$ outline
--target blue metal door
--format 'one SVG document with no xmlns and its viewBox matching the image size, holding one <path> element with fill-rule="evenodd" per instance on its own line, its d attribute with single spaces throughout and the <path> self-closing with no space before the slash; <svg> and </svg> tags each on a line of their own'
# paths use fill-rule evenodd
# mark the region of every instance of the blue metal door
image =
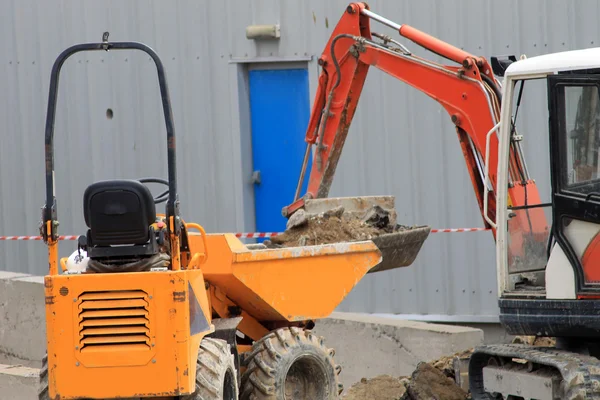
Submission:
<svg viewBox="0 0 600 400">
<path fill-rule="evenodd" d="M 284 230 L 287 220 L 281 215 L 281 209 L 293 201 L 306 146 L 304 138 L 310 112 L 308 77 L 307 69 L 258 69 L 249 71 L 249 86 L 253 156 L 256 229 L 260 232 L 280 232 Z M 308 170 L 301 194 L 304 194 L 308 180 Z"/>
</svg>

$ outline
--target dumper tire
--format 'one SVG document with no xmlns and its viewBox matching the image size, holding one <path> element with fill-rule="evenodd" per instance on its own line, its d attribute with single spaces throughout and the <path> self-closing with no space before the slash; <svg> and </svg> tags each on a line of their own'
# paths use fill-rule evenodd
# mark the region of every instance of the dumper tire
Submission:
<svg viewBox="0 0 600 400">
<path fill-rule="evenodd" d="M 48 358 L 46 353 L 42 360 L 42 364 L 39 375 L 38 399 L 39 400 L 50 400 L 49 394 L 48 371 Z"/>
<path fill-rule="evenodd" d="M 313 334 L 310 330 L 306 330 L 294 327 L 275 330 L 253 344 L 252 350 L 244 354 L 241 361 L 242 367 L 246 368 L 241 379 L 241 400 L 337 400 L 344 389 L 338 378 L 342 368 L 335 364 L 333 357 L 336 351 L 325 346 L 323 338 Z"/>
<path fill-rule="evenodd" d="M 237 379 L 237 373 L 234 361 L 234 356 L 228 343 L 224 340 L 206 337 L 201 342 L 197 357 L 196 374 L 195 393 L 180 397 L 180 400 L 238 400 L 239 396 L 239 391 Z"/>
</svg>

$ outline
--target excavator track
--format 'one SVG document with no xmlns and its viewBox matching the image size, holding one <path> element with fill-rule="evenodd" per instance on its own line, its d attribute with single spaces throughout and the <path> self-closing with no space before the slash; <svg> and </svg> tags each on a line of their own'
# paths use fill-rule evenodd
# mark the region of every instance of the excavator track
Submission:
<svg viewBox="0 0 600 400">
<path fill-rule="evenodd" d="M 507 393 L 513 396 L 521 396 L 524 387 L 531 384 L 536 377 L 540 377 L 545 380 L 541 387 L 546 390 L 551 387 L 550 381 L 554 382 L 552 395 L 548 397 L 534 397 L 543 400 L 551 400 L 560 399 L 569 400 L 600 399 L 600 360 L 594 357 L 548 347 L 535 347 L 518 344 L 507 344 L 505 345 L 488 345 L 477 347 L 471 357 L 469 365 L 469 374 L 471 394 L 473 400 L 486 399 L 484 400 L 503 398 L 497 397 L 486 391 L 484 379 L 484 368 L 489 367 L 494 371 L 500 371 L 497 378 L 501 380 L 508 376 L 514 378 L 514 393 Z M 502 376 L 502 372 L 509 372 L 507 376 Z M 506 382 L 501 383 L 506 388 Z M 533 397 L 522 396 L 526 399 Z"/>
</svg>

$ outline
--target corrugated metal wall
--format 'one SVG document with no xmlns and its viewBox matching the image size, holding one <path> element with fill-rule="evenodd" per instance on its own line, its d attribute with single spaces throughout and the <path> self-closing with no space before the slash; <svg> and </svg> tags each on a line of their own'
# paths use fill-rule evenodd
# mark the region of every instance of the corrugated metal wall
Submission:
<svg viewBox="0 0 600 400">
<path fill-rule="evenodd" d="M 250 230 L 254 228 L 247 98 L 245 71 L 249 62 L 259 60 L 303 60 L 310 57 L 311 92 L 314 96 L 317 72 L 316 60 L 348 2 L 344 1 L 177 1 L 44 2 L 5 0 L 0 20 L 0 118 L 3 123 L 0 146 L 0 235 L 36 235 L 44 193 L 43 138 L 49 76 L 54 59 L 62 49 L 77 42 L 99 41 L 104 30 L 111 33 L 110 40 L 141 40 L 155 49 L 164 61 L 168 76 L 179 147 L 178 170 L 183 213 L 188 221 L 199 221 L 211 232 Z M 474 227 L 482 225 L 456 135 L 448 117 L 435 101 L 372 68 L 341 159 L 331 196 L 395 194 L 401 223 L 429 224 L 434 227 Z M 118 177 L 166 176 L 165 134 L 154 65 L 141 53 L 86 53 L 74 57 L 64 65 L 60 88 L 56 128 L 56 176 L 61 234 L 82 234 L 84 229 L 81 207 L 83 190 L 93 180 Z M 474 53 L 488 57 L 498 54 L 536 54 L 598 45 L 599 4 L 595 1 L 475 1 L 424 0 L 416 2 L 371 0 L 370 9 L 396 22 L 406 23 Z M 497 314 L 494 248 L 491 233 L 466 233 L 462 234 L 432 234 L 413 267 L 366 277 L 340 307 L 344 311 L 430 315 L 427 318 L 493 320 Z M 4 269 L 39 274 L 46 272 L 45 249 L 41 242 L 0 242 L 0 260 Z M 276 44 L 258 44 L 245 38 L 246 25 L 281 23 L 281 38 Z M 521 116 L 527 135 L 540 139 L 547 133 L 536 123 L 546 110 L 543 100 Z M 548 174 L 540 153 L 529 151 L 529 163 L 541 167 L 536 178 L 542 189 L 547 188 Z M 403 40 L 417 55 L 440 59 Z M 70 253 L 73 243 L 62 243 L 61 256 Z M 373 30 L 394 35 L 391 30 L 376 24 Z M 107 109 L 113 110 L 113 119 L 107 118 Z"/>
</svg>

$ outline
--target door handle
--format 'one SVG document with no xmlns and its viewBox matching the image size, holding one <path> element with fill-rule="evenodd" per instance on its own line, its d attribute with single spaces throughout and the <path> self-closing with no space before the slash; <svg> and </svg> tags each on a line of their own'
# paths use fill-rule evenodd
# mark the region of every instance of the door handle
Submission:
<svg viewBox="0 0 600 400">
<path fill-rule="evenodd" d="M 261 174 L 259 170 L 254 170 L 251 177 L 251 182 L 254 184 L 258 184 L 258 186 L 261 182 Z"/>
<path fill-rule="evenodd" d="M 586 196 L 585 200 L 586 202 L 590 200 L 593 197 L 600 198 L 600 193 L 596 192 L 591 192 Z"/>
</svg>

